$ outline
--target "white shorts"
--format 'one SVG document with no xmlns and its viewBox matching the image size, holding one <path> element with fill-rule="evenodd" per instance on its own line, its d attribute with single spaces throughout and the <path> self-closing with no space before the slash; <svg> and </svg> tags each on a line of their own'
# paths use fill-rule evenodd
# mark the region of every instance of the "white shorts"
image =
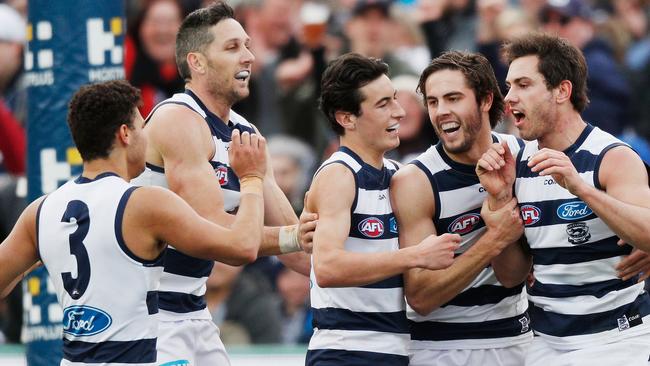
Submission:
<svg viewBox="0 0 650 366">
<path fill-rule="evenodd" d="M 230 366 L 230 361 L 220 338 L 220 333 L 219 328 L 209 319 L 204 320 L 195 320 L 161 321 L 159 325 L 159 330 L 157 344 L 157 365 L 162 366 Z"/>
<path fill-rule="evenodd" d="M 433 365 L 440 366 L 472 366 L 476 365 L 485 366 L 523 366 L 525 357 L 529 344 L 528 343 L 508 347 L 500 348 L 474 349 L 442 350 L 411 350 L 409 355 L 410 359 L 410 366 L 429 366 Z M 552 366 L 548 363 L 546 366 Z"/>
<path fill-rule="evenodd" d="M 593 366 L 597 365 L 644 366 L 650 365 L 649 359 L 650 355 L 650 334 L 645 334 L 629 338 L 613 343 L 600 345 L 574 350 L 557 350 L 549 346 L 547 342 L 541 337 L 534 337 L 533 341 L 528 351 L 525 366 Z"/>
</svg>

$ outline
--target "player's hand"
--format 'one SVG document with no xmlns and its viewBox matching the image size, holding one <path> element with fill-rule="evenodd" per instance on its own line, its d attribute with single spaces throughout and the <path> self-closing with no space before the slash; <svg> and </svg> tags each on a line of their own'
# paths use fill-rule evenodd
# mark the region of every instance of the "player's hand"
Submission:
<svg viewBox="0 0 650 366">
<path fill-rule="evenodd" d="M 489 244 L 496 245 L 495 250 L 499 253 L 507 246 L 516 241 L 523 235 L 524 227 L 517 200 L 514 196 L 511 200 L 502 207 L 496 210 L 491 210 L 486 200 L 483 204 L 481 211 L 481 217 L 486 225 L 487 231 L 499 240 L 492 240 Z"/>
<path fill-rule="evenodd" d="M 236 129 L 232 131 L 231 140 L 228 152 L 230 165 L 236 174 L 240 179 L 247 176 L 256 176 L 263 178 L 267 170 L 266 151 L 266 142 L 265 138 L 257 134 L 251 134 L 248 132 L 241 133 Z"/>
<path fill-rule="evenodd" d="M 650 254 L 644 251 L 634 248 L 631 253 L 618 263 L 615 267 L 618 277 L 625 281 L 637 275 L 639 275 L 638 283 L 650 278 Z M 619 240 L 618 245 L 622 246 L 627 244 L 623 240 Z"/>
<path fill-rule="evenodd" d="M 491 196 L 497 201 L 504 203 L 508 202 L 512 196 L 512 187 L 516 178 L 515 160 L 506 142 L 492 144 L 479 160 L 476 167 L 476 172 L 482 185 L 488 193 Z M 499 207 L 494 207 L 490 202 L 490 209 L 496 209 Z"/>
<path fill-rule="evenodd" d="M 562 152 L 546 148 L 544 148 L 533 155 L 528 161 L 528 165 L 533 172 L 537 172 L 541 176 L 546 176 L 550 175 L 554 180 L 558 184 L 573 194 L 577 196 L 576 192 L 582 185 L 586 184 L 580 177 L 575 167 L 567 155 Z"/>
<path fill-rule="evenodd" d="M 313 238 L 314 234 L 318 221 L 318 215 L 314 213 L 308 211 L 307 206 L 307 197 L 309 193 L 308 191 L 305 195 L 304 202 L 305 202 L 303 210 L 300 216 L 299 225 L 299 241 L 300 245 L 304 252 L 308 253 L 308 254 L 312 253 L 313 247 Z"/>
<path fill-rule="evenodd" d="M 460 235 L 446 233 L 439 236 L 431 235 L 412 248 L 417 248 L 418 252 L 416 267 L 433 270 L 443 269 L 452 265 L 454 260 L 454 253 L 459 248 L 461 240 Z"/>
</svg>

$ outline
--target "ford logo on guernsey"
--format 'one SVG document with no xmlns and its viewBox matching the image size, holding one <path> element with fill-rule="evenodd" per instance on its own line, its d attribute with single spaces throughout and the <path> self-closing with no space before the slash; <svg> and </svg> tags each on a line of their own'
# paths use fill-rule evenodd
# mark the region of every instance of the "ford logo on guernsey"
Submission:
<svg viewBox="0 0 650 366">
<path fill-rule="evenodd" d="M 109 328 L 112 323 L 112 319 L 109 314 L 102 310 L 93 307 L 85 306 L 70 306 L 65 309 L 63 313 L 63 332 L 78 337 L 95 335 Z"/>
<path fill-rule="evenodd" d="M 480 221 L 480 216 L 477 214 L 466 214 L 457 218 L 450 224 L 448 228 L 448 232 L 452 233 L 461 234 L 465 234 L 471 232 L 474 228 Z"/>
<path fill-rule="evenodd" d="M 376 238 L 381 236 L 384 232 L 384 227 L 383 222 L 379 219 L 375 217 L 371 217 L 365 219 L 358 224 L 358 230 L 365 236 L 371 238 Z"/>
<path fill-rule="evenodd" d="M 523 205 L 520 210 L 523 221 L 525 226 L 529 226 L 534 224 L 538 222 L 541 217 L 541 213 L 540 209 L 534 206 L 530 205 Z"/>
<path fill-rule="evenodd" d="M 559 206 L 557 210 L 557 215 L 562 219 L 571 221 L 581 219 L 588 216 L 593 212 L 587 205 L 587 204 L 581 201 L 573 201 L 571 202 L 565 203 Z"/>
</svg>

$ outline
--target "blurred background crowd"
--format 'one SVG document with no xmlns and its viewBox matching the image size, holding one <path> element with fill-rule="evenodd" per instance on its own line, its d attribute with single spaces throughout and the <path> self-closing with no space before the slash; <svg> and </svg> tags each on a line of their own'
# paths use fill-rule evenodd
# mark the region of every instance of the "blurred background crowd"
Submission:
<svg viewBox="0 0 650 366">
<path fill-rule="evenodd" d="M 491 61 L 504 92 L 507 67 L 499 56 L 500 45 L 512 37 L 536 30 L 551 32 L 567 39 L 584 52 L 589 69 L 588 86 L 591 103 L 582 116 L 585 120 L 627 141 L 650 163 L 650 114 L 650 0 L 254 0 L 228 0 L 252 40 L 251 47 L 256 58 L 250 85 L 251 95 L 233 108 L 257 126 L 268 139 L 276 179 L 299 215 L 313 169 L 336 148 L 337 140 L 317 108 L 320 78 L 329 59 L 350 51 L 382 59 L 390 65 L 392 78 L 406 115 L 399 130 L 401 145 L 388 156 L 405 163 L 437 141 L 416 88 L 419 74 L 433 58 L 449 48 L 482 52 Z M 226 344 L 307 343 L 311 333 L 311 316 L 309 310 L 309 279 L 287 269 L 273 257 L 261 259 L 243 268 L 217 264 L 208 283 L 207 302 Z M 25 175 L 25 110 L 25 89 L 21 81 L 28 0 L 8 0 L 0 3 L 0 236 L 6 236 L 25 205 L 25 189 L 19 178 Z M 145 116 L 156 103 L 182 90 L 184 84 L 177 71 L 174 56 L 176 33 L 185 15 L 210 1 L 197 0 L 127 0 L 126 76 L 132 84 L 141 89 L 144 101 L 141 111 Z M 21 290 L 19 286 L 10 297 L 0 302 L 0 342 L 20 342 Z M 500 131 L 516 133 L 507 117 L 498 127 Z"/>
</svg>

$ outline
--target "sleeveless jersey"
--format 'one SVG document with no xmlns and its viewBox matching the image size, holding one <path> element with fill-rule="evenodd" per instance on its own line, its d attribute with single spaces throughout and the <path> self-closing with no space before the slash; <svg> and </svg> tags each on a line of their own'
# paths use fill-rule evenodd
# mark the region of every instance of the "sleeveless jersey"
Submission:
<svg viewBox="0 0 650 366">
<path fill-rule="evenodd" d="M 67 183 L 45 198 L 38 209 L 37 220 L 37 232 L 38 252 L 49 273 L 63 311 L 63 365 L 82 363 L 126 364 L 151 365 L 156 361 L 157 313 L 157 291 L 162 268 L 162 256 L 157 260 L 151 261 L 140 259 L 127 248 L 122 235 L 122 222 L 125 207 L 134 187 L 112 173 L 103 173 L 93 180 L 81 177 Z"/>
<path fill-rule="evenodd" d="M 314 333 L 311 338 L 306 365 L 330 364 L 335 361 L 337 365 L 408 365 L 408 326 L 405 315 L 405 303 L 403 293 L 403 280 L 401 274 L 378 282 L 359 287 L 319 288 L 312 265 L 310 278 Z M 394 251 L 398 250 L 398 237 L 396 221 L 390 204 L 389 187 L 390 179 L 398 167 L 390 161 L 384 158 L 384 167 L 379 170 L 363 162 L 359 156 L 346 147 L 342 147 L 322 164 L 319 170 L 330 164 L 342 164 L 351 170 L 355 179 L 355 198 L 350 212 L 351 220 L 349 235 L 344 244 L 345 251 L 368 253 Z"/>
<path fill-rule="evenodd" d="M 425 316 L 419 315 L 407 305 L 407 313 L 411 328 L 411 350 L 423 349 L 438 350 L 459 349 L 500 348 L 527 342 L 533 337 L 530 331 L 526 295 L 523 284 L 513 288 L 506 288 L 497 279 L 492 267 L 488 265 L 464 290 L 448 302 Z M 432 218 L 438 235 L 449 233 L 460 234 L 462 238 L 461 245 L 456 255 L 461 255 L 475 244 L 487 229 L 480 215 L 481 208 L 487 194 L 481 185 L 473 165 L 465 165 L 452 160 L 443 149 L 442 143 L 438 143 L 423 153 L 412 162 L 426 174 L 432 187 L 435 201 L 435 216 Z M 523 145 L 523 141 L 509 135 L 492 133 L 493 142 L 506 141 L 515 156 Z"/>
<path fill-rule="evenodd" d="M 211 315 L 207 309 L 204 296 L 206 291 L 206 281 L 212 270 L 214 262 L 189 256 L 182 253 L 169 246 L 166 252 L 164 260 L 164 272 L 161 279 L 159 295 L 159 301 L 161 320 L 200 319 L 211 319 Z M 160 103 L 154 108 L 145 121 L 146 124 L 161 106 L 167 104 L 178 104 L 186 106 L 204 118 L 209 127 L 215 147 L 215 153 L 210 162 L 219 180 L 224 201 L 224 209 L 229 212 L 235 210 L 239 205 L 240 198 L 238 178 L 229 165 L 228 154 L 228 147 L 230 143 L 232 130 L 237 129 L 243 132 L 254 132 L 253 126 L 241 116 L 231 110 L 231 120 L 226 124 L 206 107 L 192 91 L 187 90 L 183 93 L 177 93 L 170 98 Z M 163 167 L 158 167 L 148 163 L 145 171 L 130 182 L 137 185 L 151 185 L 168 187 Z M 178 128 L 185 128 L 180 121 Z"/>
<path fill-rule="evenodd" d="M 537 142 L 529 142 L 517 157 L 517 178 L 515 184 L 515 191 L 525 223 L 525 234 L 532 251 L 535 282 L 529 290 L 530 312 L 534 333 L 542 337 L 553 347 L 560 349 L 572 349 L 612 342 L 618 339 L 650 332 L 650 298 L 644 290 L 643 283 L 637 283 L 637 277 L 624 281 L 618 278 L 614 267 L 623 257 L 631 252 L 632 246 L 617 246 L 618 237 L 585 203 L 555 182 L 551 176 L 541 176 L 531 171 L 527 164 L 529 158 L 539 150 Z M 589 184 L 601 190 L 598 175 L 601 161 L 608 150 L 617 146 L 626 145 L 611 135 L 588 124 L 577 141 L 564 152 L 571 160 L 582 179 Z"/>
</svg>

